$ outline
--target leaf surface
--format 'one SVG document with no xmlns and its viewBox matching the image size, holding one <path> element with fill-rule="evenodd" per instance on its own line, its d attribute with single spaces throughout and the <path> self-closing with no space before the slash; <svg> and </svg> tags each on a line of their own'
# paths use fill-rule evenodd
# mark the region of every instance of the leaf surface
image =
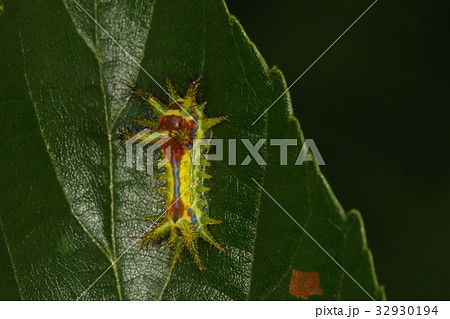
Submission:
<svg viewBox="0 0 450 319">
<path fill-rule="evenodd" d="M 285 91 L 286 86 L 280 70 L 268 67 L 235 18 L 229 15 L 223 1 L 135 1 L 126 3 L 115 1 L 36 0 L 18 2 L 6 1 L 4 16 L 0 18 L 2 39 L 0 44 L 1 66 L 1 156 L 2 169 L 0 215 L 4 241 L 0 243 L 2 262 L 0 280 L 12 287 L 4 299 L 54 299 L 195 300 L 302 299 L 292 293 L 291 281 L 294 270 L 306 273 L 318 273 L 322 293 L 307 299 L 369 299 L 368 295 L 349 278 L 327 253 L 346 269 L 371 296 L 382 299 L 383 293 L 377 282 L 370 253 L 367 248 L 361 218 L 357 212 L 345 214 L 314 162 L 294 166 L 303 140 L 298 121 L 293 117 L 289 95 L 285 94 L 254 126 L 255 119 Z M 225 254 L 202 242 L 199 251 L 207 269 L 201 273 L 186 252 L 173 272 L 169 267 L 172 252 L 157 244 L 141 250 L 135 241 L 149 225 L 140 218 L 163 213 L 159 202 L 164 198 L 153 189 L 160 187 L 162 182 L 126 165 L 125 149 L 114 150 L 111 133 L 135 119 L 152 117 L 151 112 L 145 105 L 123 98 L 124 83 L 136 79 L 163 101 L 169 101 L 161 87 L 168 76 L 183 94 L 191 80 L 204 74 L 199 100 L 208 102 L 206 113 L 210 117 L 228 115 L 230 120 L 214 128 L 214 138 L 237 139 L 237 165 L 228 165 L 228 143 L 225 141 L 225 160 L 213 162 L 208 171 L 214 178 L 203 183 L 212 190 L 207 193 L 209 215 L 224 222 L 210 229 L 226 248 Z M 248 154 L 240 139 L 247 139 L 253 144 L 262 139 L 268 140 L 260 150 L 268 165 L 259 165 L 253 160 L 247 165 L 240 165 Z M 269 144 L 269 139 L 298 139 L 298 146 L 289 146 L 288 165 L 279 165 L 280 148 Z M 299 223 L 325 249 L 327 254 L 300 228 Z"/>
</svg>

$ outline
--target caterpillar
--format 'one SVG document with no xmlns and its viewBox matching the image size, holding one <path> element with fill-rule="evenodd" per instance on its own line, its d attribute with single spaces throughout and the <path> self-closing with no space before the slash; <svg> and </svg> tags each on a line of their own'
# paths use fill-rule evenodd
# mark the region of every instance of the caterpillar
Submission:
<svg viewBox="0 0 450 319">
<path fill-rule="evenodd" d="M 206 226 L 221 223 L 221 221 L 209 217 L 204 210 L 206 203 L 203 194 L 210 189 L 203 186 L 203 180 L 212 177 L 205 172 L 205 166 L 211 165 L 203 158 L 200 165 L 195 165 L 192 158 L 193 154 L 201 154 L 200 145 L 194 144 L 194 139 L 202 139 L 207 137 L 210 129 L 227 118 L 226 116 L 207 118 L 204 113 L 206 101 L 198 105 L 196 98 L 201 80 L 201 76 L 196 80 L 191 82 L 184 97 L 180 97 L 170 79 L 166 79 L 167 91 L 170 98 L 168 106 L 164 104 L 148 92 L 133 85 L 129 86 L 131 94 L 144 101 L 148 104 L 158 117 L 158 123 L 145 119 L 135 119 L 134 121 L 146 128 L 145 133 L 125 133 L 119 138 L 123 141 L 132 139 L 138 143 L 146 140 L 150 134 L 157 132 L 159 137 L 149 143 L 160 143 L 161 149 L 165 159 L 164 174 L 161 178 L 166 181 L 164 193 L 166 197 L 164 202 L 165 214 L 164 219 L 155 227 L 141 236 L 141 247 L 151 243 L 165 240 L 165 247 L 174 249 L 170 267 L 174 268 L 181 255 L 182 251 L 186 248 L 192 256 L 199 269 L 203 270 L 198 248 L 198 240 L 202 238 L 220 251 L 224 251 L 223 247 L 217 242 Z M 157 220 L 154 216 L 144 220 Z"/>
</svg>

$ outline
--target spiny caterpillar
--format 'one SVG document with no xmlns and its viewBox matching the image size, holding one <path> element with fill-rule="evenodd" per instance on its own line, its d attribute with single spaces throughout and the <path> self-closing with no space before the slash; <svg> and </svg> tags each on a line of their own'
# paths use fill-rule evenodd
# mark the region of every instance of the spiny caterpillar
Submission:
<svg viewBox="0 0 450 319">
<path fill-rule="evenodd" d="M 153 110 L 159 118 L 157 123 L 148 120 L 138 119 L 134 121 L 148 129 L 135 134 L 129 133 L 123 134 L 119 137 L 123 142 L 132 139 L 137 143 L 144 142 L 153 133 L 157 132 L 159 137 L 149 143 L 160 143 L 162 152 L 167 160 L 164 166 L 165 172 L 161 178 L 167 182 L 163 193 L 166 194 L 164 219 L 155 227 L 141 237 L 141 247 L 151 243 L 166 239 L 165 247 L 173 247 L 173 254 L 171 268 L 173 268 L 179 259 L 185 246 L 193 257 L 200 270 L 203 269 L 198 250 L 198 239 L 202 238 L 218 249 L 224 251 L 223 247 L 216 241 L 208 230 L 207 225 L 222 223 L 221 221 L 210 218 L 203 209 L 206 204 L 202 194 L 210 189 L 203 186 L 203 179 L 211 178 L 203 168 L 210 165 L 203 158 L 200 165 L 193 165 L 192 154 L 201 154 L 199 146 L 193 140 L 207 138 L 208 129 L 225 120 L 227 116 L 212 118 L 207 118 L 203 112 L 207 102 L 197 104 L 196 99 L 201 77 L 191 83 L 184 98 L 179 96 L 171 81 L 166 79 L 167 88 L 170 99 L 168 106 L 165 105 L 152 95 L 134 85 L 130 86 L 131 94 L 146 102 Z M 156 220 L 157 218 L 151 217 L 144 220 Z"/>
</svg>

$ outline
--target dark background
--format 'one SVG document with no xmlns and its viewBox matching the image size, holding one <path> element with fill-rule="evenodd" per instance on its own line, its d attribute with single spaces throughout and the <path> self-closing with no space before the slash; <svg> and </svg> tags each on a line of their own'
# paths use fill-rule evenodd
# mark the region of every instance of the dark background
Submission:
<svg viewBox="0 0 450 319">
<path fill-rule="evenodd" d="M 290 90 L 295 114 L 299 120 L 306 138 L 313 138 L 327 164 L 322 169 L 337 197 L 347 211 L 352 208 L 360 209 L 365 222 L 369 246 L 373 253 L 379 281 L 385 286 L 388 300 L 410 300 L 450 299 L 450 251 L 449 247 L 450 205 L 449 133 L 450 121 L 449 71 L 450 9 L 449 1 L 379 0 L 322 58 Z M 270 66 L 277 64 L 284 73 L 289 86 L 373 1 L 345 1 L 331 0 L 287 1 L 227 0 L 230 13 L 237 16 L 250 38 L 256 45 Z"/>
</svg>

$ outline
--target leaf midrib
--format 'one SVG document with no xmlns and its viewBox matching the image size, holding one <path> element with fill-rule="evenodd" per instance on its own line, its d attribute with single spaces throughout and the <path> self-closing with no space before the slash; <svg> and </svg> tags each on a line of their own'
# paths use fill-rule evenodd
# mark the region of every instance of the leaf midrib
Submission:
<svg viewBox="0 0 450 319">
<path fill-rule="evenodd" d="M 80 33 L 73 19 L 71 20 L 78 35 L 93 53 L 98 64 L 100 87 L 102 95 L 105 118 L 105 123 L 108 139 L 108 155 L 109 183 L 110 197 L 111 243 L 111 253 L 108 253 L 96 240 L 89 232 L 78 217 L 77 219 L 84 231 L 89 234 L 89 235 L 106 256 L 111 264 L 111 268 L 113 269 L 119 300 L 123 300 L 122 288 L 117 261 L 122 255 L 117 258 L 117 248 L 115 222 L 115 198 L 114 193 L 115 189 L 114 180 L 114 173 L 113 164 L 114 158 L 112 132 L 115 122 L 119 119 L 122 112 L 128 104 L 128 100 L 124 103 L 115 116 L 109 113 L 109 106 L 107 100 L 107 96 L 104 79 L 103 63 L 101 57 L 101 47 L 99 39 L 100 28 L 98 24 L 98 0 L 94 0 L 94 18 L 97 23 L 93 22 L 95 27 L 94 36 L 94 47 L 90 45 L 86 38 Z M 150 15 L 150 22 L 148 26 L 146 42 L 148 41 L 153 13 L 154 6 L 157 0 L 155 0 L 152 7 L 152 11 Z M 66 5 L 64 5 L 70 17 L 71 13 Z M 142 51 L 141 62 L 145 54 L 145 50 Z M 67 203 L 70 203 L 66 196 Z M 60 185 L 62 188 L 62 184 L 60 181 Z M 72 213 L 76 216 L 72 209 Z M 110 120 L 114 117 L 113 121 Z"/>
<path fill-rule="evenodd" d="M 100 55 L 99 34 L 98 35 L 99 27 L 95 22 L 95 43 L 96 49 L 94 53 L 98 62 L 100 86 L 102 93 L 105 116 L 105 123 L 108 134 L 108 155 L 109 161 L 108 165 L 109 171 L 109 177 L 110 181 L 109 184 L 110 196 L 111 234 L 112 256 L 111 255 L 112 263 L 112 267 L 114 274 L 119 300 L 123 300 L 122 296 L 122 292 L 117 265 L 117 257 L 115 236 L 114 207 L 114 193 L 113 170 L 113 158 L 112 145 L 111 126 L 109 116 L 106 93 L 105 89 L 102 63 Z M 98 0 L 94 0 L 94 17 L 97 22 L 98 20 Z"/>
<path fill-rule="evenodd" d="M 100 53 L 101 48 L 99 40 L 99 27 L 97 23 L 94 23 L 95 27 L 95 49 L 92 50 L 98 62 L 100 86 L 102 92 L 106 126 L 108 138 L 109 175 L 110 179 L 109 186 L 111 203 L 110 207 L 111 221 L 111 235 L 112 255 L 110 260 L 114 274 L 118 292 L 119 300 L 123 300 L 122 288 L 119 273 L 117 261 L 123 255 L 117 256 L 117 248 L 115 224 L 115 200 L 114 191 L 115 191 L 113 162 L 114 158 L 112 132 L 115 123 L 120 117 L 122 112 L 128 104 L 128 100 L 127 99 L 115 116 L 113 121 L 111 121 L 108 105 L 104 79 L 103 64 Z M 150 32 L 154 9 L 157 0 L 153 2 L 152 10 L 150 15 L 146 39 L 144 43 L 148 42 Z M 98 0 L 94 0 L 94 18 L 98 23 Z M 89 48 L 89 43 L 78 33 L 78 34 Z M 142 62 L 146 52 L 144 48 L 140 61 Z M 137 77 L 139 74 L 139 70 L 140 66 L 138 66 Z M 168 279 L 170 278 L 170 273 Z M 74 26 L 76 28 L 75 23 Z"/>
</svg>

